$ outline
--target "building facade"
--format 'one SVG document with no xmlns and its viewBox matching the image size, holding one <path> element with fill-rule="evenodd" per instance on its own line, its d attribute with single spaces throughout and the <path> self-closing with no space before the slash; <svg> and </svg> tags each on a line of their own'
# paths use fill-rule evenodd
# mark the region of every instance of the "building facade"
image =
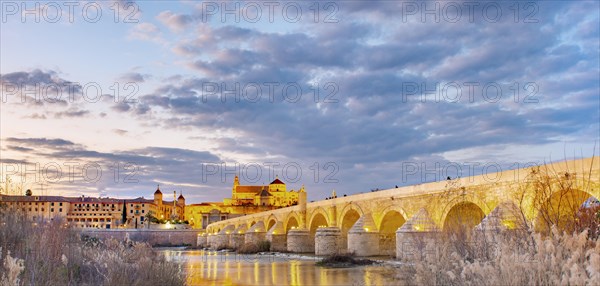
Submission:
<svg viewBox="0 0 600 286">
<path fill-rule="evenodd" d="M 153 200 L 145 199 L 143 197 L 132 199 L 100 198 L 88 197 L 39 196 L 33 195 L 27 196 L 0 195 L 0 203 L 6 206 L 9 210 L 22 212 L 30 219 L 34 221 L 49 221 L 59 218 L 69 225 L 81 228 L 103 228 L 107 229 L 120 227 L 131 228 L 143 228 L 148 226 L 148 220 L 151 216 L 163 220 L 185 220 L 185 198 L 181 194 L 176 201 L 162 201 L 162 193 L 158 187 Z M 123 213 L 127 217 L 123 223 Z"/>
<path fill-rule="evenodd" d="M 268 185 L 241 185 L 237 175 L 234 179 L 231 198 L 224 199 L 223 202 L 209 202 L 198 204 L 192 204 L 185 207 L 185 216 L 193 228 L 205 229 L 208 224 L 227 219 L 254 213 L 271 210 L 279 208 L 297 205 L 300 191 L 288 190 L 284 182 L 277 178 Z"/>
<path fill-rule="evenodd" d="M 149 227 L 149 221 L 153 218 L 159 221 L 187 221 L 192 228 L 204 229 L 208 224 L 219 221 L 249 214 L 291 206 L 298 204 L 299 191 L 287 190 L 286 184 L 277 178 L 268 185 L 241 185 L 236 175 L 233 186 L 231 198 L 227 198 L 220 202 L 208 202 L 197 204 L 186 205 L 184 197 L 181 193 L 177 199 L 174 191 L 172 201 L 164 200 L 162 192 L 158 186 L 151 199 L 141 198 L 129 199 L 84 197 L 42 196 L 32 195 L 18 196 L 10 195 L 0 195 L 0 203 L 12 210 L 24 212 L 33 221 L 49 221 L 60 218 L 73 227 L 84 228 L 142 228 Z M 123 223 L 123 211 L 126 218 Z"/>
</svg>

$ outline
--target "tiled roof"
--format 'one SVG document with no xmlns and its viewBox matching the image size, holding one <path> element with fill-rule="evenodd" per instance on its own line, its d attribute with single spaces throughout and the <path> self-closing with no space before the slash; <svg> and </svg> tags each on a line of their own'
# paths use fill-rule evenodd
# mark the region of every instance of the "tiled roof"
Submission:
<svg viewBox="0 0 600 286">
<path fill-rule="evenodd" d="M 0 195 L 0 197 L 2 201 L 13 202 L 69 202 L 79 198 L 71 198 L 59 196 L 20 196 L 4 195 Z"/>
<path fill-rule="evenodd" d="M 258 196 L 263 197 L 272 196 L 272 194 L 265 189 L 263 189 L 258 195 Z"/>
<path fill-rule="evenodd" d="M 133 199 L 100 198 L 92 197 L 74 197 L 52 196 L 22 196 L 0 195 L 1 201 L 12 202 L 60 202 L 83 203 L 93 203 L 116 204 L 123 203 L 124 200 L 127 203 L 153 203 L 153 200 L 145 199 L 141 197 Z M 172 204 L 172 202 L 163 201 L 163 204 Z"/>
<path fill-rule="evenodd" d="M 240 185 L 236 186 L 236 191 L 238 193 L 252 193 L 257 194 L 266 186 L 261 186 Z"/>
<path fill-rule="evenodd" d="M 284 183 L 280 180 L 277 178 L 272 182 L 271 181 L 270 185 L 275 184 L 281 184 L 285 185 L 285 183 Z"/>
</svg>

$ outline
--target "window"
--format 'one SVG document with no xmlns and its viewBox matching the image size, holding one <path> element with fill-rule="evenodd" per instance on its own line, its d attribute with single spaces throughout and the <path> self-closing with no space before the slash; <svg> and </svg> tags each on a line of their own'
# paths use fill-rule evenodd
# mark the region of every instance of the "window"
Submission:
<svg viewBox="0 0 600 286">
<path fill-rule="evenodd" d="M 144 222 L 142 221 L 144 221 L 144 217 L 142 216 L 140 219 L 140 221 Z"/>
<path fill-rule="evenodd" d="M 51 207 L 50 212 L 54 212 L 54 208 L 52 208 Z"/>
<path fill-rule="evenodd" d="M 59 208 L 59 212 L 62 212 L 62 208 Z"/>
<path fill-rule="evenodd" d="M 133 210 L 130 210 L 130 213 L 133 213 Z"/>
<path fill-rule="evenodd" d="M 142 210 L 142 213 L 145 213 L 145 210 Z"/>
<path fill-rule="evenodd" d="M 60 206 L 64 205 L 61 203 L 63 202 L 59 203 L 59 207 Z"/>
<path fill-rule="evenodd" d="M 52 201 L 51 206 L 54 206 L 54 202 L 53 203 Z"/>
</svg>

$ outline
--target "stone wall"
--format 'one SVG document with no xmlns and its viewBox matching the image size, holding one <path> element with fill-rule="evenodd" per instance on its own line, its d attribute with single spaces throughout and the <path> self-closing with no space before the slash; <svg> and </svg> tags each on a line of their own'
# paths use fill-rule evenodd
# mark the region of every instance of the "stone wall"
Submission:
<svg viewBox="0 0 600 286">
<path fill-rule="evenodd" d="M 131 241 L 146 242 L 154 246 L 167 245 L 186 245 L 197 246 L 198 235 L 202 231 L 196 230 L 170 230 L 136 229 L 91 229 L 89 230 L 81 230 L 80 232 L 85 235 L 102 239 L 114 238 L 118 240 L 125 240 L 127 236 Z"/>
</svg>

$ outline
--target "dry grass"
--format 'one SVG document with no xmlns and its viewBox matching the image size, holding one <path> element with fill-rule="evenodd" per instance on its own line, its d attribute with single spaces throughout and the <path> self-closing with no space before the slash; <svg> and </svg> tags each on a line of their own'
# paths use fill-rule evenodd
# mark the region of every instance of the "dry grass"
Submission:
<svg viewBox="0 0 600 286">
<path fill-rule="evenodd" d="M 20 214 L 5 211 L 0 208 L 0 270 L 0 285 L 161 285 L 184 285 L 183 276 L 179 268 L 176 264 L 166 261 L 164 257 L 155 253 L 147 243 L 124 242 L 115 240 L 102 241 L 79 236 L 77 232 L 65 227 L 63 223 L 59 221 L 46 223 L 30 221 Z"/>
<path fill-rule="evenodd" d="M 514 197 L 517 203 L 514 208 L 510 208 L 510 216 L 516 219 L 512 228 L 503 230 L 472 230 L 474 221 L 479 221 L 479 217 L 467 208 L 457 216 L 458 221 L 452 223 L 442 232 L 425 237 L 417 237 L 408 243 L 413 247 L 399 258 L 403 263 L 395 274 L 398 285 L 597 285 L 600 280 L 600 206 L 584 208 L 582 204 L 589 196 L 590 190 L 589 177 L 591 173 L 580 170 L 584 176 L 577 176 L 574 171 L 562 173 L 546 168 L 533 168 L 527 179 L 527 184 L 515 191 Z M 459 187 L 453 186 L 442 196 L 448 201 L 459 195 L 465 195 Z M 471 222 L 468 218 L 477 218 Z"/>
<path fill-rule="evenodd" d="M 543 236 L 539 233 L 533 234 L 529 237 L 520 237 L 516 235 L 500 235 L 494 242 L 474 241 L 467 243 L 442 237 L 426 241 L 427 252 L 423 249 L 416 249 L 417 255 L 411 255 L 399 269 L 397 278 L 400 284 L 405 285 L 567 285 L 596 285 L 600 278 L 600 240 L 588 240 L 587 231 L 577 234 L 559 233 L 555 228 L 552 236 Z"/>
</svg>

